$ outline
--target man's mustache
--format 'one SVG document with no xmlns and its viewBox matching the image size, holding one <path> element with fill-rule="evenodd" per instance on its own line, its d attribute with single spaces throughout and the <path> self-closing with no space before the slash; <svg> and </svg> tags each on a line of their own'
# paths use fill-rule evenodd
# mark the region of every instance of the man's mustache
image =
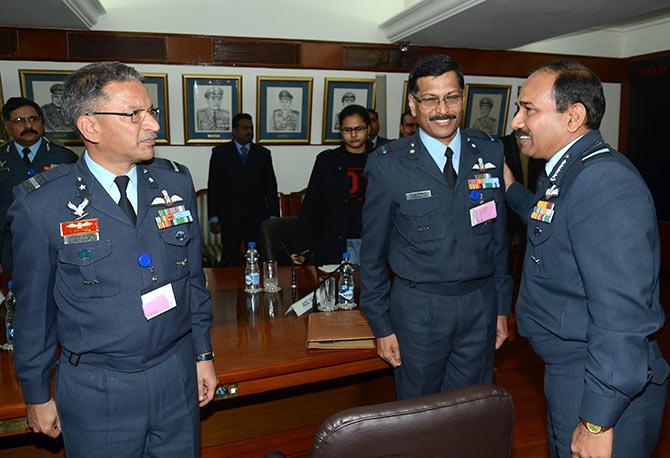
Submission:
<svg viewBox="0 0 670 458">
<path fill-rule="evenodd" d="M 531 136 L 530 132 L 526 130 L 517 129 L 514 131 L 514 135 L 518 138 L 525 137 L 529 137 Z"/>
<path fill-rule="evenodd" d="M 445 120 L 453 120 L 457 118 L 457 116 L 452 114 L 438 114 L 436 115 L 430 116 L 429 119 L 430 121 Z"/>
<path fill-rule="evenodd" d="M 39 135 L 39 133 L 35 130 L 31 128 L 27 128 L 20 133 L 20 136 L 23 136 L 28 134 Z"/>
</svg>

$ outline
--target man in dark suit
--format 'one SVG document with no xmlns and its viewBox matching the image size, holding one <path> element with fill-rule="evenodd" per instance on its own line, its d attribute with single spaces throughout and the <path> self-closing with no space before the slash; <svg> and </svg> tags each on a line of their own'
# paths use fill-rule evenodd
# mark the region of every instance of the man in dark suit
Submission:
<svg viewBox="0 0 670 458">
<path fill-rule="evenodd" d="M 0 146 L 0 261 L 4 272 L 11 272 L 13 267 L 11 244 L 11 235 L 8 225 L 7 212 L 13 200 L 12 188 L 17 185 L 40 172 L 50 169 L 60 164 L 77 162 L 78 156 L 70 150 L 54 143 L 44 137 L 44 119 L 39 106 L 31 100 L 24 98 L 15 97 L 8 99 L 2 110 L 5 128 L 13 139 Z"/>
<path fill-rule="evenodd" d="M 654 335 L 663 325 L 664 315 L 659 299 L 660 244 L 654 202 L 644 181 L 629 161 L 604 142 L 598 129 L 605 109 L 605 100 L 601 82 L 595 74 L 574 60 L 547 63 L 531 74 L 520 93 L 519 110 L 511 124 L 520 140 L 522 154 L 546 160 L 547 181 L 534 195 L 515 180 L 509 168 L 505 169 L 506 197 L 510 205 L 527 223 L 528 238 L 521 289 L 516 309 L 520 333 L 528 337 L 536 352 L 546 362 L 544 387 L 548 406 L 547 423 L 551 457 L 650 457 L 659 438 L 667 389 L 668 365 L 662 356 Z"/>
<path fill-rule="evenodd" d="M 77 129 L 87 150 L 74 165 L 64 165 L 35 176 L 15 188 L 16 198 L 10 209 L 15 253 L 14 287 L 17 299 L 14 350 L 16 372 L 27 407 L 27 422 L 33 430 L 55 438 L 62 433 L 67 457 L 91 456 L 126 457 L 132 456 L 199 457 L 199 409 L 213 398 L 217 382 L 209 333 L 211 322 L 210 298 L 201 264 L 201 245 L 193 183 L 187 168 L 152 156 L 159 122 L 139 72 L 115 61 L 85 65 L 65 82 L 64 105 L 67 118 Z M 51 374 L 57 366 L 55 397 L 51 397 Z"/>
<path fill-rule="evenodd" d="M 210 159 L 208 185 L 208 210 L 211 231 L 215 233 L 221 232 L 223 249 L 220 264 L 224 266 L 239 266 L 241 261 L 240 248 L 242 241 L 259 241 L 259 225 L 266 219 L 279 216 L 279 204 L 276 179 L 269 150 L 252 142 L 253 136 L 253 125 L 251 115 L 244 113 L 239 113 L 233 117 L 233 141 L 214 147 Z"/>
<path fill-rule="evenodd" d="M 368 182 L 364 208 L 361 250 L 361 305 L 376 337 L 379 355 L 395 368 L 396 393 L 400 399 L 492 381 L 494 349 L 501 346 L 508 334 L 507 323 L 511 299 L 511 280 L 508 269 L 504 192 L 502 187 L 503 153 L 501 143 L 479 131 L 458 129 L 463 110 L 464 80 L 459 64 L 446 55 L 433 55 L 419 61 L 409 75 L 410 108 L 420 127 L 418 132 L 383 146 L 369 156 L 365 171 Z M 387 266 L 395 273 L 392 285 Z"/>
<path fill-rule="evenodd" d="M 370 119 L 370 134 L 369 138 L 372 146 L 372 150 L 374 150 L 385 144 L 386 144 L 390 141 L 388 138 L 382 137 L 378 135 L 379 129 L 379 118 L 378 114 L 375 110 L 371 108 L 367 108 L 368 115 Z"/>
</svg>

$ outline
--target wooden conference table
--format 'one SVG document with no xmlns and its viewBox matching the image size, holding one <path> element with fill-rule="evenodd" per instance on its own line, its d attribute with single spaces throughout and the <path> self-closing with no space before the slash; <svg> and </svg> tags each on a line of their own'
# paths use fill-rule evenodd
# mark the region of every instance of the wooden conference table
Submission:
<svg viewBox="0 0 670 458">
<path fill-rule="evenodd" d="M 331 414 L 349 407 L 393 400 L 394 394 L 390 368 L 376 355 L 376 350 L 309 350 L 305 347 L 307 318 L 285 313 L 294 301 L 308 294 L 316 283 L 317 273 L 313 267 L 299 267 L 297 271 L 297 289 L 290 288 L 290 268 L 279 268 L 281 292 L 250 295 L 243 292 L 243 273 L 237 268 L 205 269 L 212 302 L 214 321 L 212 336 L 219 387 L 215 401 L 201 410 L 202 456 L 261 456 L 269 450 L 280 450 L 288 455 L 306 453 L 309 449 L 312 435 L 317 425 Z M 0 456 L 47 456 L 62 455 L 60 444 L 43 436 L 30 433 L 26 428 L 24 406 L 14 373 L 11 353 L 1 352 L 0 360 Z"/>
</svg>

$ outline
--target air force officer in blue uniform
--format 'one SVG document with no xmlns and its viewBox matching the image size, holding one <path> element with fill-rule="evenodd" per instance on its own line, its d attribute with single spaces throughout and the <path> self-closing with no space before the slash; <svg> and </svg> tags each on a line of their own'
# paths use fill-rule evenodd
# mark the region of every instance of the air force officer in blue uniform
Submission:
<svg viewBox="0 0 670 458">
<path fill-rule="evenodd" d="M 462 115 L 464 82 L 460 66 L 448 56 L 434 55 L 419 61 L 409 76 L 409 106 L 420 127 L 418 133 L 383 146 L 368 157 L 366 172 L 368 183 L 364 208 L 361 253 L 361 305 L 376 336 L 380 356 L 395 368 L 396 393 L 400 399 L 492 381 L 494 348 L 499 347 L 507 336 L 507 316 L 510 307 L 511 283 L 508 274 L 504 193 L 502 188 L 503 152 L 501 144 L 482 132 L 471 130 L 460 131 L 458 127 Z M 387 264 L 396 275 L 391 285 Z"/>
<path fill-rule="evenodd" d="M 87 147 L 83 157 L 75 165 L 63 165 L 33 177 L 16 188 L 16 199 L 10 210 L 15 254 L 14 284 L 18 305 L 16 312 L 15 367 L 27 407 L 28 424 L 35 430 L 53 437 L 63 433 L 67 457 L 101 456 L 116 457 L 194 457 L 199 455 L 199 408 L 213 398 L 216 382 L 209 333 L 211 322 L 210 300 L 201 266 L 200 242 L 194 187 L 187 169 L 176 164 L 152 158 L 158 124 L 152 103 L 137 71 L 120 63 L 95 63 L 76 71 L 65 83 L 65 109 Z M 51 371 L 57 366 L 55 402 L 50 393 Z M 60 360 L 56 360 L 57 345 L 63 348 Z"/>
<path fill-rule="evenodd" d="M 13 200 L 13 188 L 17 185 L 39 172 L 50 169 L 64 163 L 75 163 L 78 158 L 74 152 L 52 142 L 44 136 L 44 116 L 39 106 L 32 100 L 20 97 L 11 97 L 2 109 L 5 128 L 13 139 L 0 146 L 0 261 L 4 272 L 11 272 L 13 267 L 11 247 L 11 234 L 9 230 L 7 214 L 10 205 Z"/>
<path fill-rule="evenodd" d="M 532 158 L 547 159 L 547 179 L 535 195 L 514 181 L 511 171 L 505 170 L 508 202 L 527 224 L 528 239 L 520 294 L 516 307 L 520 333 L 528 338 L 537 353 L 545 362 L 545 388 L 549 444 L 551 457 L 650 457 L 659 437 L 667 388 L 668 365 L 661 355 L 654 335 L 662 326 L 665 317 L 659 299 L 659 276 L 660 248 L 654 202 L 642 178 L 626 158 L 604 143 L 598 128 L 606 107 L 601 82 L 594 73 L 576 62 L 560 61 L 544 65 L 531 75 L 521 90 L 518 112 L 511 123 L 520 139 L 521 151 Z"/>
</svg>

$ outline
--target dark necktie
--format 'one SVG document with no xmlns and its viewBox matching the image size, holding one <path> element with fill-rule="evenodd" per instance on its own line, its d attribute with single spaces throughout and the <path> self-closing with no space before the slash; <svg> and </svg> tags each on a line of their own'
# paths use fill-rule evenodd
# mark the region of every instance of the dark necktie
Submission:
<svg viewBox="0 0 670 458">
<path fill-rule="evenodd" d="M 23 160 L 29 167 L 31 164 L 31 160 L 29 156 L 29 155 L 31 152 L 30 148 L 26 147 L 22 149 L 23 156 Z"/>
<path fill-rule="evenodd" d="M 446 158 L 447 156 L 447 161 L 444 167 L 443 173 L 447 179 L 450 187 L 454 189 L 457 178 L 457 175 L 453 165 L 453 150 L 448 147 L 445 153 Z"/>
<path fill-rule="evenodd" d="M 245 165 L 247 164 L 249 149 L 248 145 L 242 145 L 240 148 L 240 157 L 243 164 Z"/>
<path fill-rule="evenodd" d="M 134 210 L 126 194 L 126 190 L 129 182 L 129 177 L 124 175 L 122 176 L 117 176 L 114 180 L 120 192 L 120 198 L 118 204 L 119 206 L 128 217 L 133 224 L 136 224 L 136 215 Z"/>
</svg>

